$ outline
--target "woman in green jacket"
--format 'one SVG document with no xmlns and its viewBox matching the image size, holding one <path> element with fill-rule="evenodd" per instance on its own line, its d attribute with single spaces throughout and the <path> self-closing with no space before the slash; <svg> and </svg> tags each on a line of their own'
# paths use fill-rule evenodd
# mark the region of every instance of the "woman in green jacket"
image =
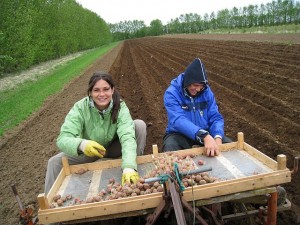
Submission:
<svg viewBox="0 0 300 225">
<path fill-rule="evenodd" d="M 95 72 L 90 79 L 88 86 L 88 96 L 75 103 L 75 104 L 67 115 L 61 128 L 60 133 L 57 139 L 57 145 L 61 152 L 49 159 L 47 169 L 45 184 L 45 193 L 48 193 L 52 186 L 62 167 L 62 157 L 67 157 L 70 165 L 93 162 L 101 158 L 117 158 L 122 157 L 122 168 L 123 172 L 122 179 L 122 183 L 131 182 L 135 183 L 138 179 L 136 156 L 142 155 L 146 144 L 146 124 L 141 120 L 132 120 L 129 110 L 124 101 L 120 100 L 120 95 L 116 89 L 112 78 L 109 74 L 102 72 Z"/>
</svg>

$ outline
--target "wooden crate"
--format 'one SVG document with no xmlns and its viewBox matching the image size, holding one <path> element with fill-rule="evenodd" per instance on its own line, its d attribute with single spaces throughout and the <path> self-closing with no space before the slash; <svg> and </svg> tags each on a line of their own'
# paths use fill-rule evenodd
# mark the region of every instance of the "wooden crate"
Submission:
<svg viewBox="0 0 300 225">
<path fill-rule="evenodd" d="M 102 161 L 92 163 L 69 166 L 67 160 L 63 159 L 63 167 L 48 195 L 43 194 L 39 194 L 38 198 L 39 206 L 38 216 L 40 224 L 44 224 L 56 222 L 77 222 L 98 220 L 147 214 L 157 207 L 162 199 L 162 193 L 155 193 L 113 200 L 60 207 L 54 208 L 49 208 L 54 195 L 58 193 L 62 195 L 68 193 L 74 195 L 70 190 L 80 190 L 77 194 L 83 198 L 97 194 L 107 182 L 112 173 L 119 183 L 121 179 L 121 159 Z M 265 189 L 274 192 L 274 188 L 268 188 L 281 184 L 291 182 L 291 172 L 286 166 L 286 156 L 282 155 L 277 155 L 277 161 L 275 161 L 250 145 L 244 142 L 244 138 L 243 133 L 238 133 L 238 141 L 226 144 L 220 145 L 221 153 L 218 157 L 208 157 L 203 154 L 203 147 L 188 149 L 175 152 L 178 154 L 195 154 L 196 156 L 193 160 L 203 159 L 207 165 L 212 167 L 211 175 L 220 178 L 218 182 L 210 183 L 202 185 L 186 188 L 183 193 L 183 198 L 188 201 L 199 200 L 203 200 L 247 191 Z M 163 154 L 158 152 L 158 148 L 154 144 L 152 155 L 137 156 L 138 171 L 141 176 L 145 175 L 154 168 L 153 156 Z M 75 174 L 83 168 L 90 171 L 83 176 Z M 71 181 L 77 180 L 84 184 L 77 185 L 72 189 Z"/>
</svg>

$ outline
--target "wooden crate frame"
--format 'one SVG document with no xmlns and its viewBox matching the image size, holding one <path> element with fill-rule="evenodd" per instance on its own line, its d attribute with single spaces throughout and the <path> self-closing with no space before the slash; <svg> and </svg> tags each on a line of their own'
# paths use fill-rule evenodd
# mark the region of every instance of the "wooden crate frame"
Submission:
<svg viewBox="0 0 300 225">
<path fill-rule="evenodd" d="M 50 208 L 49 204 L 52 200 L 53 196 L 57 193 L 65 177 L 76 172 L 82 168 L 89 170 L 99 170 L 117 167 L 121 167 L 121 159 L 110 160 L 98 162 L 69 166 L 67 159 L 63 159 L 63 167 L 60 173 L 47 196 L 43 193 L 38 195 L 38 199 L 39 207 L 38 216 L 40 224 L 44 224 L 56 222 L 81 221 L 88 221 L 131 216 L 146 214 L 157 207 L 162 200 L 162 193 L 156 193 L 113 200 L 69 206 L 54 208 Z M 212 183 L 196 186 L 192 188 L 187 188 L 183 193 L 183 197 L 186 201 L 201 200 L 247 191 L 262 189 L 270 190 L 274 192 L 274 188 L 267 188 L 281 184 L 291 182 L 291 172 L 286 166 L 286 155 L 277 155 L 277 162 L 243 141 L 244 137 L 243 133 L 239 132 L 237 137 L 238 141 L 220 145 L 220 150 L 224 152 L 235 149 L 239 150 L 243 150 L 261 162 L 273 171 L 272 172 Z M 193 153 L 197 155 L 203 154 L 204 148 L 201 147 L 177 151 L 176 154 L 182 154 Z M 137 156 L 137 164 L 152 162 L 153 158 L 152 155 Z M 153 145 L 153 155 L 160 154 L 156 145 Z"/>
</svg>

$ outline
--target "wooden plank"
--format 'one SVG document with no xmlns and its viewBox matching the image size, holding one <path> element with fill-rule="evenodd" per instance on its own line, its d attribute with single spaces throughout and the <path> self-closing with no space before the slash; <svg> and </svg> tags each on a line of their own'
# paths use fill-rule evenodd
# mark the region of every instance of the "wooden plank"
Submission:
<svg viewBox="0 0 300 225">
<path fill-rule="evenodd" d="M 238 139 L 237 144 L 237 148 L 241 150 L 242 149 L 244 148 L 244 134 L 242 132 L 238 132 L 237 139 Z"/>
<path fill-rule="evenodd" d="M 54 197 L 60 188 L 66 176 L 65 174 L 65 170 L 63 169 L 62 169 L 54 183 L 48 194 L 46 198 L 48 202 L 47 204 L 50 205 L 49 203 L 52 202 L 53 197 Z"/>
<path fill-rule="evenodd" d="M 146 195 L 127 198 L 122 199 L 118 199 L 111 201 L 107 201 L 95 203 L 84 204 L 76 206 L 71 206 L 53 209 L 47 210 L 39 210 L 39 220 L 40 224 L 45 224 L 49 223 L 67 221 L 100 216 L 104 216 L 116 214 L 120 213 L 124 213 L 152 208 L 154 208 L 159 204 L 162 199 L 162 193 L 152 194 Z"/>
<path fill-rule="evenodd" d="M 65 157 L 63 157 L 62 160 L 63 170 L 64 168 L 66 176 L 70 175 L 70 171 L 68 159 Z"/>
<path fill-rule="evenodd" d="M 219 150 L 222 151 L 228 151 L 236 149 L 238 149 L 237 146 L 237 142 L 230 142 L 232 143 L 228 143 L 220 145 L 219 146 Z"/>
<path fill-rule="evenodd" d="M 49 205 L 45 195 L 43 192 L 43 194 L 39 194 L 38 197 L 38 202 L 40 209 L 49 209 Z"/>
<path fill-rule="evenodd" d="M 158 147 L 155 143 L 155 145 L 152 145 L 153 153 L 155 155 L 159 153 L 158 151 Z"/>
<path fill-rule="evenodd" d="M 178 155 L 185 155 L 189 154 L 202 155 L 204 152 L 204 147 L 196 147 L 194 148 L 182 150 L 179 150 L 172 153 L 176 153 Z"/>
<path fill-rule="evenodd" d="M 154 209 L 152 207 L 151 209 L 147 209 L 134 211 L 125 213 L 120 213 L 109 215 L 100 216 L 95 217 L 87 218 L 76 220 L 68 221 L 64 221 L 63 224 L 73 224 L 82 223 L 93 222 L 103 220 L 113 219 L 120 218 L 136 216 L 142 216 L 146 215 L 150 213 L 153 213 Z"/>
<path fill-rule="evenodd" d="M 278 155 L 277 158 L 278 165 L 277 169 L 280 170 L 286 169 L 286 165 L 287 161 L 286 156 L 282 154 Z"/>
<path fill-rule="evenodd" d="M 283 170 L 275 172 L 268 174 L 264 174 L 256 175 L 248 177 L 226 181 L 224 181 L 193 187 L 193 192 L 190 187 L 186 189 L 183 194 L 184 198 L 188 201 L 192 201 L 194 199 L 202 199 L 225 195 L 228 194 L 237 193 L 242 191 L 253 190 L 261 188 L 268 187 L 280 184 L 291 182 L 291 172 L 288 170 Z"/>
<path fill-rule="evenodd" d="M 236 193 L 220 196 L 205 199 L 197 200 L 195 201 L 195 205 L 197 206 L 210 205 L 208 204 L 220 203 L 228 201 L 239 202 L 244 202 L 251 198 L 251 199 L 256 196 L 264 196 L 267 194 L 272 193 L 277 191 L 276 187 L 272 187 L 268 188 L 265 188 L 247 191 Z"/>
<path fill-rule="evenodd" d="M 273 170 L 277 170 L 277 162 L 271 158 L 261 152 L 255 148 L 250 145 L 246 143 L 244 143 L 244 150 L 249 154 L 256 158 L 256 159 L 260 161 L 266 165 Z"/>
<path fill-rule="evenodd" d="M 93 172 L 93 174 L 90 186 L 88 193 L 87 198 L 95 196 L 97 196 L 98 192 L 99 192 L 98 189 L 100 185 L 100 180 L 102 172 L 101 170 L 97 170 Z"/>
<path fill-rule="evenodd" d="M 70 168 L 71 173 L 75 173 L 80 169 L 82 168 L 88 170 L 92 171 L 95 170 L 101 170 L 109 168 L 120 167 L 121 167 L 121 164 L 122 160 L 120 159 L 114 159 L 112 160 L 107 160 L 95 161 L 97 162 L 83 164 L 71 165 Z"/>
<path fill-rule="evenodd" d="M 151 154 L 147 155 L 139 156 L 137 158 L 137 164 L 149 163 L 152 162 L 152 154 L 150 155 Z M 159 154 L 161 154 L 160 152 Z"/>
<path fill-rule="evenodd" d="M 190 149 L 181 150 L 179 150 L 183 152 L 182 154 L 192 153 L 198 155 L 204 155 L 202 154 L 206 151 L 204 151 L 204 147 L 196 146 Z M 237 142 L 230 142 L 232 143 L 228 143 L 219 145 L 219 151 L 228 151 L 232 150 L 237 149 Z M 180 151 L 176 151 L 176 153 L 178 152 Z"/>
<path fill-rule="evenodd" d="M 110 168 L 121 167 L 122 160 L 120 159 L 112 159 L 108 160 L 98 161 L 91 163 L 79 164 L 70 166 L 70 171 L 72 174 L 78 172 L 78 170 L 83 168 L 84 169 L 92 171 L 95 170 L 101 170 Z M 152 158 L 151 155 L 144 155 L 142 156 L 138 156 L 137 159 L 137 163 L 140 164 L 150 162 L 152 162 Z"/>
</svg>

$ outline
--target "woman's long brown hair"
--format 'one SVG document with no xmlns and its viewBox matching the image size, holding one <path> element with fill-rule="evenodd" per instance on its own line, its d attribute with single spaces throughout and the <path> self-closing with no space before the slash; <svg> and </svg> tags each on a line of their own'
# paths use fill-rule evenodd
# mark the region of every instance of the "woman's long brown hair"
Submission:
<svg viewBox="0 0 300 225">
<path fill-rule="evenodd" d="M 98 82 L 100 80 L 104 80 L 109 84 L 111 88 L 114 88 L 114 92 L 112 96 L 113 102 L 113 107 L 111 113 L 112 122 L 115 123 L 117 120 L 118 113 L 120 108 L 120 95 L 118 91 L 116 90 L 114 81 L 113 80 L 111 75 L 105 72 L 99 71 L 95 72 L 94 73 L 90 79 L 88 86 L 88 91 L 87 89 L 88 95 L 89 95 L 93 88 L 97 81 Z"/>
</svg>

